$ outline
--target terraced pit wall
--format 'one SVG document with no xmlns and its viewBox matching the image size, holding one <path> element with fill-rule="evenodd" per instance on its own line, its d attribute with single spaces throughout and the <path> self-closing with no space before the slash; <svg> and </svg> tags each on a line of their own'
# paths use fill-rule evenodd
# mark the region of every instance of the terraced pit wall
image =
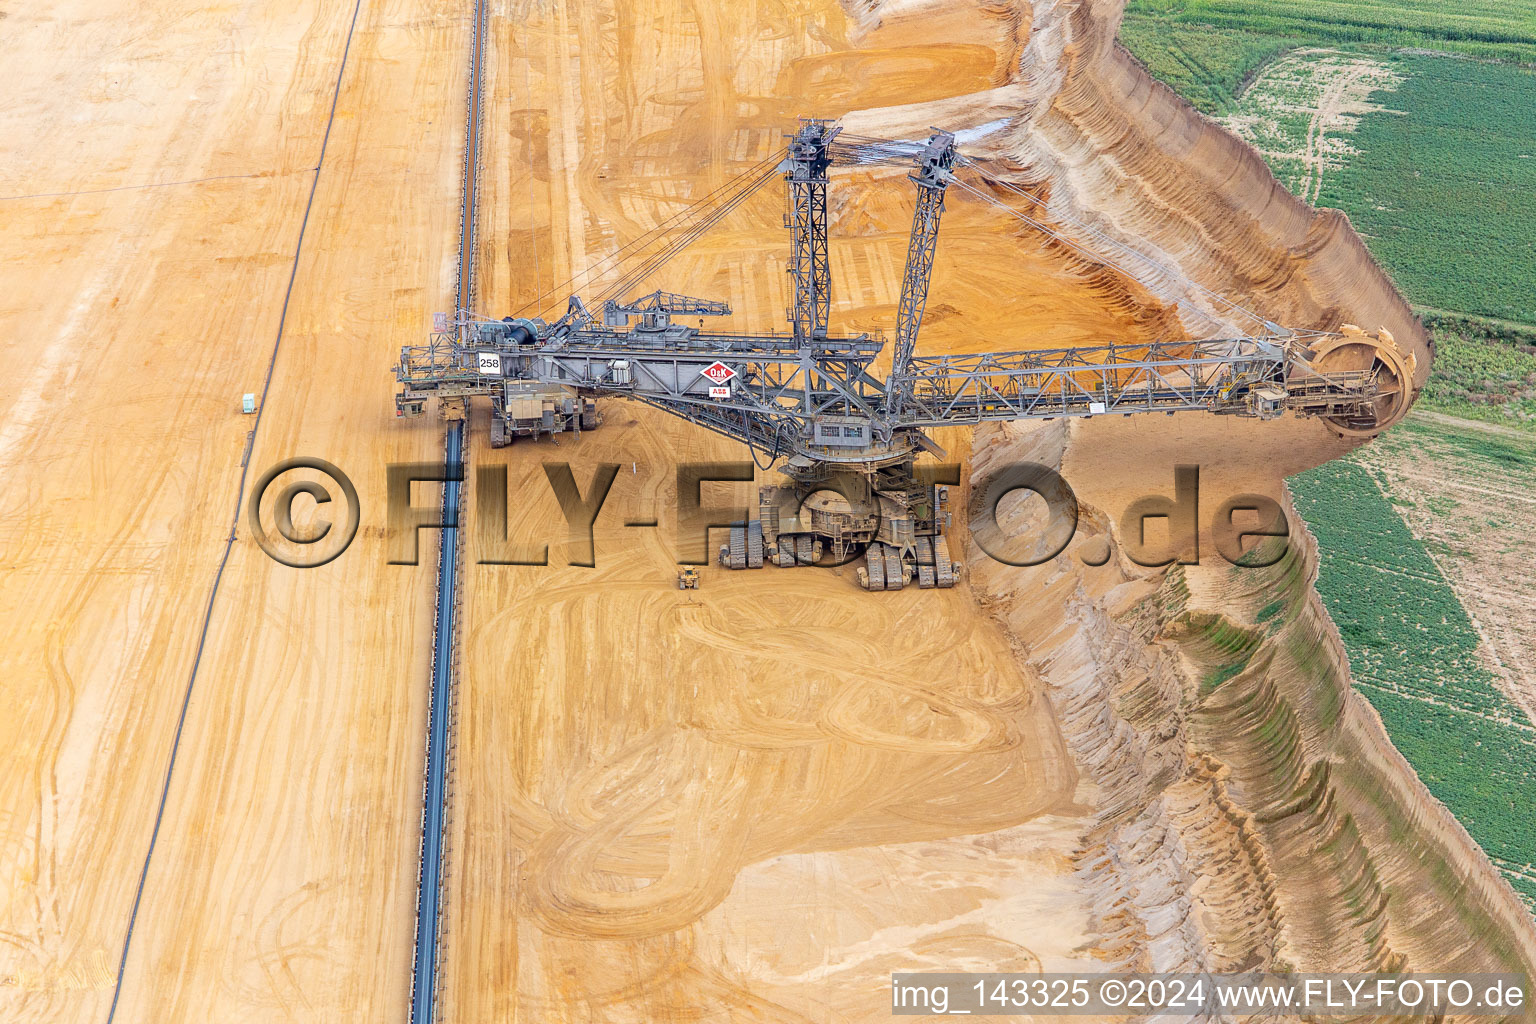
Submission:
<svg viewBox="0 0 1536 1024">
<path fill-rule="evenodd" d="M 1116 515 L 1085 501 L 1079 540 L 1067 556 L 1030 570 L 1002 566 L 972 549 L 972 580 L 982 602 L 1018 642 L 1026 666 L 1042 680 L 1076 762 L 1095 789 L 1093 825 L 1083 835 L 1073 860 L 1094 904 L 1094 937 L 1115 963 L 1143 970 L 1274 969 L 1529 971 L 1532 964 L 1531 921 L 1459 823 L 1425 792 L 1365 701 L 1352 690 L 1345 651 L 1315 592 L 1317 548 L 1287 501 L 1294 533 L 1282 559 L 1267 569 L 1236 568 L 1217 559 L 1202 565 L 1147 569 L 1119 556 L 1094 569 L 1074 555 L 1107 538 L 1122 541 Z M 1006 428 L 978 447 L 972 465 L 977 476 L 1022 457 L 1071 470 L 1131 442 L 1156 457 L 1174 451 L 1132 424 Z M 1216 466 L 1217 481 L 1240 469 Z"/>
</svg>

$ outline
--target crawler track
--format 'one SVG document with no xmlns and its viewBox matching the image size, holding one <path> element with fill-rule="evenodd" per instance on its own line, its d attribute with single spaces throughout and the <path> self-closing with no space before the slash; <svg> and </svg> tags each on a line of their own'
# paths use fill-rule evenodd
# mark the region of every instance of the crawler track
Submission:
<svg viewBox="0 0 1536 1024">
<path fill-rule="evenodd" d="M 430 1024 L 435 1018 L 446 856 L 445 836 L 450 800 L 450 756 L 456 700 L 456 615 L 460 599 L 458 525 L 462 490 L 460 481 L 445 481 L 439 559 L 430 708 L 425 769 L 423 814 L 411 1004 L 411 1024 Z M 461 186 L 459 249 L 455 293 L 456 307 L 463 310 L 473 303 L 474 231 L 478 178 L 486 0 L 475 0 L 466 120 L 464 171 Z M 463 420 L 451 424 L 445 440 L 445 462 L 450 468 L 464 464 L 467 434 Z"/>
</svg>

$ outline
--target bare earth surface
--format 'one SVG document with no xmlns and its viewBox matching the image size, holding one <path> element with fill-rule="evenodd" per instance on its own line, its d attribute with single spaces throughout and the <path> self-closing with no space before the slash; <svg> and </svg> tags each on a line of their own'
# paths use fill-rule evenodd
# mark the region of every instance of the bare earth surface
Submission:
<svg viewBox="0 0 1536 1024">
<path fill-rule="evenodd" d="M 321 454 L 355 476 L 368 521 L 347 556 L 310 572 L 280 567 L 257 550 L 242 521 L 218 590 L 122 980 L 116 1022 L 399 1020 L 408 998 L 433 571 L 386 566 L 382 530 L 385 461 L 429 458 L 441 450 L 435 429 L 399 430 L 379 382 L 399 344 L 415 337 L 450 290 L 466 64 L 437 57 L 467 47 L 468 17 L 457 5 L 368 4 L 361 10 L 337 98 L 351 5 L 144 5 L 128 10 L 69 2 L 8 16 L 0 46 L 10 82 L 0 173 L 0 340 L 22 383 L 0 400 L 5 485 L 0 509 L 6 714 L 0 722 L 0 1019 L 17 1024 L 106 1021 L 207 605 L 230 529 L 252 417 L 240 415 L 240 394 L 262 390 L 333 98 L 337 106 L 251 466 L 259 469 L 295 454 Z"/>
<path fill-rule="evenodd" d="M 1528 432 L 1441 415 L 1414 414 L 1434 430 L 1400 434 L 1365 452 L 1365 463 L 1378 473 L 1386 492 L 1456 592 L 1478 632 L 1489 666 L 1512 701 L 1524 709 L 1528 726 L 1536 727 L 1536 583 L 1528 572 L 1529 539 L 1536 524 L 1536 473 L 1527 465 L 1514 465 L 1507 461 L 1468 458 L 1455 442 L 1489 434 L 1528 458 L 1536 453 L 1536 437 Z"/>
<path fill-rule="evenodd" d="M 739 449 L 644 409 L 609 403 L 607 425 L 575 442 L 474 451 L 475 462 L 510 466 L 514 538 L 550 540 L 551 568 L 476 567 L 469 576 L 446 1006 L 455 1017 L 614 1021 L 883 1019 L 891 969 L 991 968 L 1492 965 L 1530 962 L 1531 922 L 1459 827 L 1424 793 L 1348 683 L 1346 659 L 1309 586 L 1313 561 L 1303 544 L 1279 569 L 1233 577 L 1215 565 L 1168 575 L 1115 560 L 1095 571 L 1068 557 L 1027 573 L 998 568 L 972 547 L 973 584 L 948 594 L 859 595 L 850 578 L 817 571 L 732 574 L 709 567 L 697 594 L 674 591 L 673 464 L 743 456 Z M 1156 246 L 1211 286 L 1259 292 L 1288 322 L 1325 327 L 1355 316 L 1422 346 L 1408 313 L 1338 216 L 1316 216 L 1282 195 L 1254 154 L 1209 130 L 1106 47 L 1101 10 L 904 7 L 858 17 L 829 6 L 808 9 L 786 30 L 780 10 L 738 9 L 725 24 L 696 5 L 640 17 L 620 6 L 549 4 L 495 35 L 489 133 L 514 139 L 486 165 L 479 303 L 487 312 L 559 314 L 570 277 L 766 153 L 796 113 L 841 114 L 857 133 L 910 136 L 935 123 L 962 129 L 1063 209 Z M 1177 327 L 1159 293 L 1041 246 L 960 197 L 950 198 L 923 344 L 952 351 L 1155 337 Z M 1282 497 L 1281 477 L 1348 450 L 1321 430 L 1197 420 L 979 433 L 978 468 L 1023 454 L 1060 464 L 1105 527 L 1135 495 L 1168 492 L 1175 462 L 1200 462 L 1213 500 L 1250 490 Z M 835 327 L 890 330 L 911 205 L 903 176 L 840 172 L 834 237 Z M 777 194 L 747 206 L 648 284 L 729 299 L 742 326 L 771 326 L 783 316 L 785 243 Z M 603 461 L 621 467 L 595 531 L 596 569 L 567 568 L 560 520 L 539 466 L 569 459 L 583 488 Z M 1224 610 L 1264 654 L 1215 701 L 1200 691 L 1214 653 L 1204 637 Z M 711 503 L 745 505 L 752 488 L 717 484 Z M 1279 597 L 1288 611 L 1267 633 L 1253 619 Z M 1457 922 L 1431 908 L 1465 902 Z M 1285 721 L 1278 747 L 1264 722 Z"/>
<path fill-rule="evenodd" d="M 509 468 L 513 539 L 549 544 L 549 567 L 482 565 L 489 539 L 468 537 L 442 1012 L 461 1021 L 846 1021 L 886 1019 L 892 969 L 1507 968 L 1536 974 L 1536 928 L 1480 852 L 1421 787 L 1350 686 L 1341 646 L 1310 586 L 1316 559 L 1304 534 L 1276 567 L 1144 569 L 1124 559 L 1118 517 L 1133 496 L 1169 492 L 1175 463 L 1200 463 L 1209 503 L 1248 490 L 1284 498 L 1281 477 L 1347 450 L 1316 425 L 1231 423 L 1201 417 L 952 431 L 939 439 L 966 470 L 953 502 L 970 580 L 955 591 L 864 595 L 845 571 L 704 572 L 700 592 L 676 591 L 675 465 L 746 457 L 725 440 L 639 407 L 608 402 L 600 431 L 491 452 L 477 420 L 471 461 Z M 0 50 L 17 86 L 0 119 L 0 344 L 27 383 L 0 396 L 0 594 L 11 716 L 0 721 L 0 1018 L 25 1022 L 105 1021 L 234 504 L 252 419 L 237 410 L 266 374 L 291 273 L 295 282 L 249 467 L 304 453 L 329 458 L 358 482 L 364 526 L 347 554 L 319 570 L 288 570 L 258 551 L 242 520 L 219 582 L 120 987 L 116 1021 L 404 1021 L 407 1013 L 433 579 L 430 530 L 416 568 L 385 564 L 384 463 L 439 457 L 441 424 L 393 419 L 387 368 L 451 297 L 470 5 L 383 3 L 346 6 L 99 9 L 83 1 L 6 18 Z M 1430 363 L 1409 313 L 1340 215 L 1312 212 L 1282 192 L 1254 152 L 1195 115 L 1112 46 L 1119 3 L 533 3 L 493 2 L 476 305 L 497 315 L 564 300 L 557 284 L 766 155 L 801 112 L 840 117 L 860 133 L 914 135 L 935 124 L 971 130 L 972 146 L 1056 210 L 1160 253 L 1196 280 L 1298 327 L 1386 326 Z M 1160 338 L 1198 327 L 1172 278 L 1139 284 L 1024 234 L 957 196 L 947 213 L 923 346 L 952 352 Z M 1017 458 L 1060 465 L 1085 508 L 1080 542 L 1111 541 L 1109 563 L 1089 568 L 1077 549 L 1025 571 L 990 563 L 966 537 L 971 478 Z M 896 172 L 838 172 L 832 259 L 837 329 L 891 329 L 910 215 L 911 184 Z M 780 197 L 770 190 L 651 284 L 730 300 L 738 327 L 778 325 L 787 302 Z M 541 465 L 568 460 L 584 493 L 600 463 L 621 467 L 595 531 L 595 569 L 576 566 Z M 746 483 L 708 485 L 706 503 L 740 507 L 754 492 Z M 1245 667 L 1210 689 L 1237 645 Z"/>
<path fill-rule="evenodd" d="M 1361 54 L 1322 49 L 1301 48 L 1286 54 L 1264 69 L 1244 92 L 1235 111 L 1220 120 L 1226 127 L 1265 156 L 1286 188 L 1307 202 L 1318 202 L 1326 175 L 1341 168 L 1353 151 L 1347 138 L 1357 127 L 1363 114 L 1380 110 L 1402 79 L 1385 61 Z"/>
</svg>

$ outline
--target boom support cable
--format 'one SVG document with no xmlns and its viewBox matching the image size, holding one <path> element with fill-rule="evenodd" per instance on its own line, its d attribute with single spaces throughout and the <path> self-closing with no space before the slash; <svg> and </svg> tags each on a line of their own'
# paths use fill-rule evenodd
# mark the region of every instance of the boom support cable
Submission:
<svg viewBox="0 0 1536 1024">
<path fill-rule="evenodd" d="M 1091 261 L 1108 266 L 1151 290 L 1156 288 L 1151 272 L 1171 278 L 1188 291 L 1204 297 L 1214 306 L 1258 325 L 1260 335 L 1274 334 L 1276 325 L 1258 314 L 1194 280 L 1176 265 L 1152 256 L 1065 212 L 1051 211 L 1052 218 L 1068 225 L 1101 247 L 1092 249 L 1044 222 L 967 183 L 951 177 L 951 181 L 964 190 L 1018 219 Z M 924 144 L 915 140 L 891 140 L 842 132 L 831 149 L 838 164 L 863 165 L 908 162 L 922 152 Z M 1040 198 L 1014 183 L 987 173 L 982 160 L 959 155 L 956 163 L 972 168 L 988 183 L 1043 209 L 1046 205 Z M 1227 329 L 1228 323 L 1198 306 L 1191 305 L 1186 308 L 1219 328 Z M 1136 262 L 1144 268 L 1140 273 L 1125 264 L 1126 260 Z M 1120 261 L 1107 254 L 1118 254 Z"/>
<path fill-rule="evenodd" d="M 951 182 L 958 188 L 1031 226 L 1091 262 L 1106 265 L 1148 288 L 1154 285 L 1145 273 L 1138 273 L 1092 249 L 1045 223 L 1018 210 L 982 189 L 955 177 Z M 1256 314 L 1193 282 L 1180 272 L 1116 242 L 1115 245 L 1126 254 L 1136 256 L 1152 267 L 1174 276 L 1186 285 L 1260 325 L 1262 334 L 1270 334 L 1269 322 Z M 1229 325 L 1217 316 L 1197 306 L 1188 306 L 1190 310 L 1220 329 L 1226 329 Z M 1094 230 L 1069 218 L 1061 218 L 1089 233 Z M 1026 192 L 1020 194 L 1031 199 Z"/>
<path fill-rule="evenodd" d="M 526 333 L 493 331 L 477 340 L 498 350 L 500 366 L 487 377 L 482 353 L 454 344 L 445 360 L 434 346 L 403 349 L 396 377 L 408 387 L 397 407 L 414 414 L 433 391 L 455 397 L 499 393 L 505 380 L 530 380 L 635 399 L 746 444 L 758 468 L 774 465 L 787 451 L 816 463 L 867 464 L 935 448 L 922 431 L 939 426 L 1022 419 L 1195 410 L 1272 419 L 1288 410 L 1325 417 L 1375 418 L 1376 371 L 1311 371 L 1306 341 L 1329 334 L 1285 329 L 1190 279 L 1169 255 L 1148 255 L 1067 213 L 1057 214 L 1029 190 L 978 171 L 979 181 L 960 179 L 956 167 L 982 165 L 956 154 L 954 134 L 938 130 L 925 142 L 890 142 L 843 135 L 828 121 L 804 119 L 784 162 L 766 158 L 587 270 L 618 260 L 624 271 L 596 297 L 605 304 L 602 325 L 574 293 L 567 313 L 557 323 L 536 325 L 532 348 Z M 1219 326 L 1215 339 L 1077 346 L 1066 349 L 917 357 L 915 352 L 933 266 L 945 191 L 951 184 L 1029 226 L 1095 265 L 1112 269 L 1158 293 L 1178 282 L 1197 302 L 1177 304 Z M 653 275 L 786 169 L 792 209 L 785 222 L 795 230 L 796 303 L 789 315 L 795 331 L 785 334 L 708 334 L 680 326 L 657 334 L 652 322 L 629 328 L 612 314 L 727 313 L 726 304 L 660 293 L 617 307 L 608 300 Z M 830 281 L 826 267 L 827 169 L 833 162 L 872 163 L 917 160 L 910 178 L 919 188 L 903 281 L 892 367 L 883 383 L 869 373 L 885 342 L 867 335 L 827 336 L 820 304 Z M 729 359 L 738 380 L 729 387 L 703 386 L 710 360 Z M 1212 313 L 1220 308 L 1253 320 L 1263 329 L 1245 334 Z M 1291 377 L 1295 365 L 1307 369 L 1299 385 Z M 1027 199 L 1031 205 L 1017 209 L 1005 196 Z"/>
<path fill-rule="evenodd" d="M 629 261 L 643 256 L 642 249 L 671 232 L 687 227 L 722 203 L 729 202 L 743 186 L 743 182 L 756 182 L 777 167 L 783 156 L 782 150 L 770 154 L 731 179 L 669 216 L 616 250 L 592 263 L 579 273 L 550 287 L 519 307 L 513 315 L 521 316 L 530 311 L 541 314 L 557 306 L 560 299 L 574 291 L 576 286 L 596 275 L 600 277 Z M 545 302 L 553 297 L 556 303 Z"/>
<path fill-rule="evenodd" d="M 599 303 L 619 296 L 650 276 L 709 231 L 774 177 L 777 172 L 776 163 L 760 173 L 710 209 L 701 212 L 697 220 L 688 227 L 683 234 L 627 272 L 596 296 Z"/>
</svg>

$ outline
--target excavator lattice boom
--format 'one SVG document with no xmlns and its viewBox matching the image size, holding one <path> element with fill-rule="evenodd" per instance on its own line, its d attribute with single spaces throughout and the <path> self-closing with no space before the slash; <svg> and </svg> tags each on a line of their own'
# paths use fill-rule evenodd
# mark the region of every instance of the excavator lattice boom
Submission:
<svg viewBox="0 0 1536 1024">
<path fill-rule="evenodd" d="M 427 345 L 405 347 L 397 368 L 399 414 L 420 413 L 431 396 L 459 403 L 482 397 L 491 399 L 493 447 L 517 437 L 595 428 L 602 421 L 593 401 L 600 396 L 634 399 L 742 442 L 780 467 L 787 484 L 761 489 L 759 508 L 731 529 L 719 560 L 731 569 L 839 563 L 863 556 L 857 579 L 869 590 L 953 586 L 961 574 L 947 547 L 948 494 L 916 461 L 922 453 L 943 454 L 926 432 L 937 427 L 1013 420 L 1197 411 L 1269 419 L 1289 413 L 1323 418 L 1340 433 L 1369 435 L 1400 419 L 1412 399 L 1413 362 L 1384 330 L 1374 337 L 1348 325 L 1338 333 L 1277 330 L 1220 339 L 922 357 L 917 351 L 946 193 L 958 163 L 954 134 L 937 130 L 926 142 L 838 143 L 840 129 L 825 120 L 805 120 L 778 167 L 786 181 L 794 299 L 787 333 L 732 333 L 682 325 L 673 318 L 729 315 L 726 303 L 659 291 L 628 302 L 606 299 L 600 320 L 573 294 L 564 315 L 552 323 L 535 318 L 488 319 L 462 311 L 433 334 Z M 882 379 L 873 370 L 885 343 L 869 334 L 830 335 L 831 283 L 828 247 L 828 171 L 839 151 L 860 162 L 897 156 L 915 161 L 917 197 L 902 284 L 890 372 Z M 722 202 L 736 203 L 768 179 L 761 175 Z"/>
</svg>

